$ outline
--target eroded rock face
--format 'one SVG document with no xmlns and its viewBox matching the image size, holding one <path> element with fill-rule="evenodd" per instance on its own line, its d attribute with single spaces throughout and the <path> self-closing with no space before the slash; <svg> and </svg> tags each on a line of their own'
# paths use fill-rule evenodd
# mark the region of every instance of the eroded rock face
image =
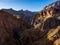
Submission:
<svg viewBox="0 0 60 45">
<path fill-rule="evenodd" d="M 45 20 L 51 17 L 55 17 L 60 16 L 60 12 L 59 14 L 60 10 L 60 7 L 59 9 L 60 5 L 60 1 L 56 1 L 58 2 L 55 2 L 51 4 L 46 7 L 41 11 L 36 14 L 33 18 L 31 23 L 34 27 L 35 28 L 36 27 L 37 28 L 41 25 L 39 24 L 45 21 Z"/>
<path fill-rule="evenodd" d="M 44 23 L 43 29 L 45 30 L 54 29 L 52 28 L 57 28 L 57 26 L 60 26 L 60 20 L 56 18 L 52 17 L 52 18 L 47 19 Z"/>
<path fill-rule="evenodd" d="M 22 33 L 21 38 L 20 38 L 22 42 L 22 45 L 29 45 L 30 44 L 30 45 L 53 45 L 54 42 L 54 40 L 49 40 L 50 38 L 58 39 L 56 38 L 57 36 L 56 37 L 55 36 L 57 33 L 60 32 L 59 30 L 60 30 L 60 29 L 58 29 L 57 27 L 60 26 L 60 20 L 56 18 L 53 17 L 46 20 L 44 23 L 44 25 L 42 25 L 43 29 L 42 30 L 44 30 L 44 31 L 41 31 L 41 29 L 30 29 L 30 30 L 26 30 L 26 31 L 24 31 L 24 33 Z M 49 31 L 51 31 L 51 29 L 53 29 L 53 32 L 50 33 L 50 34 L 48 35 Z M 51 33 L 53 33 L 52 37 L 49 36 Z M 55 31 L 57 31 L 56 34 Z M 49 36 L 49 38 L 47 38 Z M 60 28 L 60 27 L 59 27 Z M 55 34 L 54 34 L 55 33 Z"/>
<path fill-rule="evenodd" d="M 45 37 L 45 38 L 48 39 L 47 41 L 45 40 L 42 41 L 46 41 L 45 44 L 43 44 L 41 40 L 39 40 L 35 42 L 33 42 L 33 45 L 49 45 L 53 45 L 54 41 L 59 38 L 60 38 L 59 35 L 60 37 L 59 32 L 60 32 L 59 29 L 60 31 L 59 27 L 60 29 L 59 25 L 60 27 L 60 7 L 59 9 L 60 5 L 60 1 L 56 1 L 58 2 L 53 3 L 46 7 L 40 12 L 37 13 L 33 18 L 31 23 L 34 27 L 34 29 L 38 29 L 42 32 L 42 36 L 40 34 L 41 37 Z M 58 26 L 59 28 L 57 28 Z M 59 17 L 59 18 L 58 19 L 58 17 Z M 51 33 L 52 33 L 52 34 L 51 35 Z M 43 38 L 43 39 L 44 39 L 44 38 Z"/>
<path fill-rule="evenodd" d="M 59 27 L 60 26 L 60 20 L 59 19 L 57 19 L 57 17 L 56 18 L 55 17 L 49 18 L 43 23 L 43 25 L 42 25 L 42 29 L 44 31 L 44 35 L 47 35 L 47 37 L 49 36 L 50 37 L 49 35 L 52 35 L 53 39 L 54 37 L 59 32 L 60 29 L 59 29 L 60 27 Z M 51 34 L 51 33 L 53 33 Z M 48 35 L 48 34 L 50 34 Z M 52 34 L 53 34 L 53 35 Z"/>
<path fill-rule="evenodd" d="M 54 45 L 60 45 L 60 39 L 57 39 L 54 43 Z"/>
</svg>

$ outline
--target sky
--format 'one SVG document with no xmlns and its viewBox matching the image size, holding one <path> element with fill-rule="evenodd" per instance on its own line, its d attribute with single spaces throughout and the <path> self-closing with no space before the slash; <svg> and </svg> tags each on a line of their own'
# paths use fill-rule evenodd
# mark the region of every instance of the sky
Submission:
<svg viewBox="0 0 60 45">
<path fill-rule="evenodd" d="M 56 0 L 0 0 L 0 9 L 6 9 L 13 8 L 15 10 L 21 10 L 21 9 L 25 10 L 36 11 L 40 11 L 41 10 L 46 6 L 52 3 L 58 1 Z"/>
</svg>

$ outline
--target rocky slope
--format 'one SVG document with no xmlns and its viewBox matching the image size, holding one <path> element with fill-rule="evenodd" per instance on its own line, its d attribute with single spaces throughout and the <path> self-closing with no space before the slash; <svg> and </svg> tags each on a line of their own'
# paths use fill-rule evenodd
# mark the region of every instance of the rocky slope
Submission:
<svg viewBox="0 0 60 45">
<path fill-rule="evenodd" d="M 60 20 L 54 17 L 52 17 L 45 20 L 47 21 L 44 21 L 44 25 L 42 24 L 40 25 L 42 26 L 36 29 L 25 30 L 23 34 L 22 32 L 21 38 L 20 38 L 22 42 L 22 45 L 53 45 L 57 44 L 57 41 L 54 40 L 58 40 L 60 37 Z"/>
<path fill-rule="evenodd" d="M 20 35 L 24 30 L 28 28 L 27 23 L 24 21 L 20 19 L 18 19 L 14 16 L 11 14 L 10 14 L 7 12 L 0 10 L 0 45 L 20 45 L 20 39 L 19 41 Z"/>
</svg>

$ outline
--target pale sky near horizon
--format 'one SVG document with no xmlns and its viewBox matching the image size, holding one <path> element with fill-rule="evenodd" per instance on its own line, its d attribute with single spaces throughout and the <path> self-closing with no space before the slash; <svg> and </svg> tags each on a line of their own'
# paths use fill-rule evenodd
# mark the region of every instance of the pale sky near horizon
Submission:
<svg viewBox="0 0 60 45">
<path fill-rule="evenodd" d="M 58 1 L 56 0 L 0 0 L 0 9 L 4 8 L 7 9 L 12 8 L 16 10 L 21 10 L 21 9 L 25 10 L 36 11 L 40 11 L 41 10 L 46 6 L 52 3 Z"/>
</svg>

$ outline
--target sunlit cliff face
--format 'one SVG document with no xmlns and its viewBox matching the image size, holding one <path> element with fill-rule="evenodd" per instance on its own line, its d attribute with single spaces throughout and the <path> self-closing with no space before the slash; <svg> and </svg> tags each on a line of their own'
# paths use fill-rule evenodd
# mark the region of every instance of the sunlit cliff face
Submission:
<svg viewBox="0 0 60 45">
<path fill-rule="evenodd" d="M 53 13 L 54 10 L 52 9 L 50 10 L 42 10 L 44 11 L 37 13 L 39 14 L 35 14 L 37 15 L 33 18 L 32 23 L 33 24 L 35 28 L 39 28 L 39 27 L 41 24 L 43 22 L 47 19 L 51 17 L 52 17 Z"/>
<path fill-rule="evenodd" d="M 53 8 L 60 9 L 60 0 L 56 2 L 51 4 L 50 5 L 45 7 L 44 9 L 48 9 Z"/>
<path fill-rule="evenodd" d="M 32 23 L 35 28 L 39 28 L 39 27 L 41 24 L 43 22 L 47 19 L 51 17 L 55 17 L 60 15 L 59 11 L 60 13 L 60 7 L 59 9 L 60 5 L 60 1 L 56 1 L 58 2 L 55 2 L 51 4 L 46 7 L 40 12 L 37 14 L 36 14 L 31 23 L 31 25 Z"/>
</svg>

